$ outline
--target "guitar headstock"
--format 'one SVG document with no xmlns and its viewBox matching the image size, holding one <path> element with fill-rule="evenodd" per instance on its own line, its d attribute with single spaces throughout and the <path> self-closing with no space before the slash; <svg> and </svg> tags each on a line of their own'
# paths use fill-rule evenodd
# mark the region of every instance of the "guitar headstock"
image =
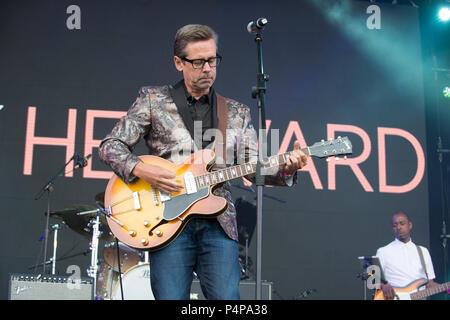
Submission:
<svg viewBox="0 0 450 320">
<path fill-rule="evenodd" d="M 352 145 L 348 137 L 338 137 L 337 139 L 331 140 L 318 142 L 309 147 L 310 155 L 320 158 L 327 158 L 333 156 L 348 155 L 352 154 Z"/>
</svg>

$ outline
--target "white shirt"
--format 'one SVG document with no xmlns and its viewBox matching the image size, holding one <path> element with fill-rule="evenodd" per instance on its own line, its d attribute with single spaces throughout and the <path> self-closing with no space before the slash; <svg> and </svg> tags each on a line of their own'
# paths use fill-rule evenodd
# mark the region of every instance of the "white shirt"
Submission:
<svg viewBox="0 0 450 320">
<path fill-rule="evenodd" d="M 418 251 L 415 244 L 410 240 L 407 244 L 397 239 L 394 240 L 394 241 L 385 246 L 378 249 L 376 255 L 379 259 L 387 282 L 388 282 L 394 287 L 405 287 L 414 281 L 422 278 L 426 279 L 426 273 L 423 269 Z M 431 280 L 435 278 L 435 275 L 431 258 L 428 251 L 425 247 L 421 246 L 427 273 L 428 273 L 428 279 Z"/>
</svg>

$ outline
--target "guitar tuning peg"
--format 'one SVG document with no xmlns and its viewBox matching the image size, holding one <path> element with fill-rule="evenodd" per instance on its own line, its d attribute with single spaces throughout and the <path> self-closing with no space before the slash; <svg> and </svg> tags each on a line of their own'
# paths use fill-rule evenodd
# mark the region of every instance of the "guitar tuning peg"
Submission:
<svg viewBox="0 0 450 320">
<path fill-rule="evenodd" d="M 330 162 L 330 158 L 326 158 L 326 162 Z"/>
<path fill-rule="evenodd" d="M 340 158 L 336 156 L 335 159 L 336 161 L 340 160 Z"/>
<path fill-rule="evenodd" d="M 347 158 L 346 154 L 343 158 L 344 158 L 345 161 Z"/>
</svg>

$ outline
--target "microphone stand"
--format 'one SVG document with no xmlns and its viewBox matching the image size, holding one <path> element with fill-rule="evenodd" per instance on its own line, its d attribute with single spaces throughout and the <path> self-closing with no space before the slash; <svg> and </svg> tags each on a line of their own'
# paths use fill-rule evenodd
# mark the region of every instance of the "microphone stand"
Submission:
<svg viewBox="0 0 450 320">
<path fill-rule="evenodd" d="M 450 234 L 447 233 L 447 225 L 449 222 L 449 209 L 448 205 L 450 199 L 448 193 L 448 179 L 446 179 L 444 169 L 444 154 L 450 155 L 450 149 L 443 148 L 442 137 L 442 116 L 441 109 L 443 105 L 439 102 L 438 93 L 439 91 L 438 86 L 439 72 L 449 72 L 450 69 L 446 68 L 440 68 L 437 66 L 436 53 L 433 47 L 432 52 L 433 65 L 432 70 L 434 72 L 433 77 L 432 89 L 435 91 L 435 106 L 437 114 L 436 120 L 437 124 L 437 150 L 439 166 L 441 201 L 441 217 L 442 221 L 440 238 L 442 242 L 444 275 L 444 282 L 448 282 L 448 251 L 447 242 L 450 238 Z M 448 299 L 448 295 L 446 295 L 446 300 Z"/>
<path fill-rule="evenodd" d="M 46 267 L 47 251 L 48 243 L 49 227 L 50 205 L 50 196 L 54 189 L 54 183 L 57 178 L 62 174 L 69 163 L 75 159 L 79 159 L 79 156 L 75 154 L 69 160 L 57 173 L 56 175 L 52 177 L 36 195 L 34 200 L 38 200 L 42 197 L 44 193 L 47 193 L 47 206 L 46 219 L 44 235 L 44 246 L 43 269 L 43 274 L 46 274 Z"/>
<path fill-rule="evenodd" d="M 438 151 L 439 168 L 440 176 L 441 198 L 441 216 L 442 222 L 441 233 L 440 238 L 443 251 L 444 280 L 444 282 L 448 282 L 448 273 L 447 269 L 448 263 L 448 255 L 447 242 L 450 238 L 450 234 L 447 233 L 447 226 L 446 222 L 448 218 L 448 209 L 445 205 L 449 203 L 448 193 L 445 192 L 446 186 L 444 182 L 444 172 L 443 165 L 444 167 L 443 158 L 443 153 L 447 153 L 450 154 L 450 149 L 442 149 L 442 140 L 441 136 L 438 136 L 438 146 L 437 153 Z"/>
<path fill-rule="evenodd" d="M 276 197 L 268 194 L 263 194 L 264 197 L 270 199 L 277 201 L 281 203 L 287 203 L 287 201 L 281 198 Z M 253 192 L 255 192 L 252 188 L 244 186 L 235 185 L 231 184 L 232 187 L 234 187 L 247 191 L 255 193 Z M 257 198 L 255 197 L 254 199 L 256 200 Z"/>
<path fill-rule="evenodd" d="M 256 168 L 256 179 L 255 183 L 257 187 L 257 225 L 256 266 L 256 300 L 261 300 L 262 291 L 261 280 L 261 273 L 262 269 L 261 265 L 262 259 L 262 218 L 263 200 L 264 176 L 261 171 L 264 169 L 262 162 L 264 156 L 268 154 L 265 149 L 267 148 L 265 109 L 265 103 L 266 83 L 268 80 L 268 75 L 264 74 L 263 64 L 261 27 L 256 35 L 255 40 L 257 46 L 258 62 L 257 86 L 252 88 L 252 97 L 257 100 L 259 119 L 259 130 L 258 139 L 259 145 L 258 152 L 258 156 Z"/>
</svg>

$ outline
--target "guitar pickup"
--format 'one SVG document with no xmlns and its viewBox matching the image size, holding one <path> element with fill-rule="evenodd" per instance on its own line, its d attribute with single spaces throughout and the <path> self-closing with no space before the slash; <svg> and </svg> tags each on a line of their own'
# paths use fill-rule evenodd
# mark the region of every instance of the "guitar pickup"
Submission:
<svg viewBox="0 0 450 320">
<path fill-rule="evenodd" d="M 157 207 L 160 204 L 159 201 L 158 197 L 156 193 L 156 191 L 157 189 L 150 186 L 150 190 L 151 190 L 153 197 L 154 203 Z"/>
<path fill-rule="evenodd" d="M 188 194 L 196 193 L 197 191 L 197 187 L 194 175 L 190 172 L 186 172 L 184 175 L 184 180 L 186 192 Z"/>
</svg>

